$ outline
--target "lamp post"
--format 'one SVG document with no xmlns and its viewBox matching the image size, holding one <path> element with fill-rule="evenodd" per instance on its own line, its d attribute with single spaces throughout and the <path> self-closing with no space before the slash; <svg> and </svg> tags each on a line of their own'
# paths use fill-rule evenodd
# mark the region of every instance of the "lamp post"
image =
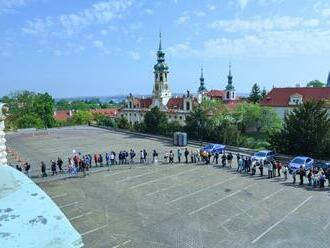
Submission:
<svg viewBox="0 0 330 248">
<path fill-rule="evenodd" d="M 0 166 L 2 165 L 6 165 L 7 163 L 7 155 L 5 142 L 6 142 L 4 129 L 5 127 L 4 121 L 5 119 L 5 115 L 3 112 L 5 105 L 6 104 L 0 103 Z"/>
</svg>

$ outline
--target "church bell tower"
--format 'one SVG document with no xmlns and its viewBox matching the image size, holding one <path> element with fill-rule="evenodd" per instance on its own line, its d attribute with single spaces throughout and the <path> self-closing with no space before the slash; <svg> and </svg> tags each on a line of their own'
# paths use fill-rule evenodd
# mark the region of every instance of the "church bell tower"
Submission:
<svg viewBox="0 0 330 248">
<path fill-rule="evenodd" d="M 166 108 L 167 103 L 171 97 L 171 92 L 169 88 L 168 77 L 169 73 L 167 64 L 165 62 L 165 54 L 162 49 L 162 45 L 161 34 L 160 35 L 159 48 L 157 52 L 157 63 L 154 67 L 154 82 L 152 98 L 152 105 L 158 107 L 162 109 Z"/>
</svg>

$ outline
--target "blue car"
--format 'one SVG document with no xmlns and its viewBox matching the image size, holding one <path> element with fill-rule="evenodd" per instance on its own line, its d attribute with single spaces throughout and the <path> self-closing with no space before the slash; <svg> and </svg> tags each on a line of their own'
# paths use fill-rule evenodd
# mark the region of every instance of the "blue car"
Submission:
<svg viewBox="0 0 330 248">
<path fill-rule="evenodd" d="M 303 156 L 297 156 L 289 162 L 289 172 L 292 173 L 292 171 L 296 171 L 300 169 L 301 165 L 305 170 L 309 170 L 313 167 L 314 161 L 312 158 Z"/>
<path fill-rule="evenodd" d="M 202 147 L 202 152 L 203 152 L 212 153 L 210 154 L 218 153 L 220 154 L 224 152 L 226 147 L 225 145 L 217 144 L 210 144 L 206 145 L 203 149 Z"/>
</svg>

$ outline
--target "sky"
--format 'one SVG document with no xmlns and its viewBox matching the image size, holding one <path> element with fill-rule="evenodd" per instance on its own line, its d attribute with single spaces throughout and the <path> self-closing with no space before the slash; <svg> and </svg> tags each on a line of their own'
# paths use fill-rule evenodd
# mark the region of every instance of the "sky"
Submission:
<svg viewBox="0 0 330 248">
<path fill-rule="evenodd" d="M 233 83 L 238 92 L 248 93 L 255 82 L 266 88 L 304 85 L 315 78 L 325 82 L 330 69 L 330 0 L 152 0 L 0 0 L 0 97 L 19 90 L 29 90 L 37 92 L 47 92 L 56 97 L 99 96 L 126 95 L 130 93 L 142 95 L 151 94 L 153 83 L 153 66 L 156 62 L 156 53 L 159 41 L 159 32 L 162 32 L 162 42 L 170 72 L 169 81 L 172 92 L 179 93 L 187 91 L 196 92 L 199 84 L 200 69 L 203 64 L 206 87 L 210 89 L 224 89 L 227 81 L 228 65 L 232 64 Z"/>
</svg>

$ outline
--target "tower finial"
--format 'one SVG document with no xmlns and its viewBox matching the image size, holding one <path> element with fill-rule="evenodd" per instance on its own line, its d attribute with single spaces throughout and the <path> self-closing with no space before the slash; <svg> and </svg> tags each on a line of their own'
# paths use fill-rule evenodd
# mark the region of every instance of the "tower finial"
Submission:
<svg viewBox="0 0 330 248">
<path fill-rule="evenodd" d="M 229 76 L 231 76 L 231 60 L 229 63 Z"/>
<path fill-rule="evenodd" d="M 160 31 L 159 36 L 159 51 L 163 50 L 162 49 L 162 35 Z"/>
<path fill-rule="evenodd" d="M 203 73 L 203 64 L 201 64 L 201 78 L 204 78 Z"/>
</svg>

